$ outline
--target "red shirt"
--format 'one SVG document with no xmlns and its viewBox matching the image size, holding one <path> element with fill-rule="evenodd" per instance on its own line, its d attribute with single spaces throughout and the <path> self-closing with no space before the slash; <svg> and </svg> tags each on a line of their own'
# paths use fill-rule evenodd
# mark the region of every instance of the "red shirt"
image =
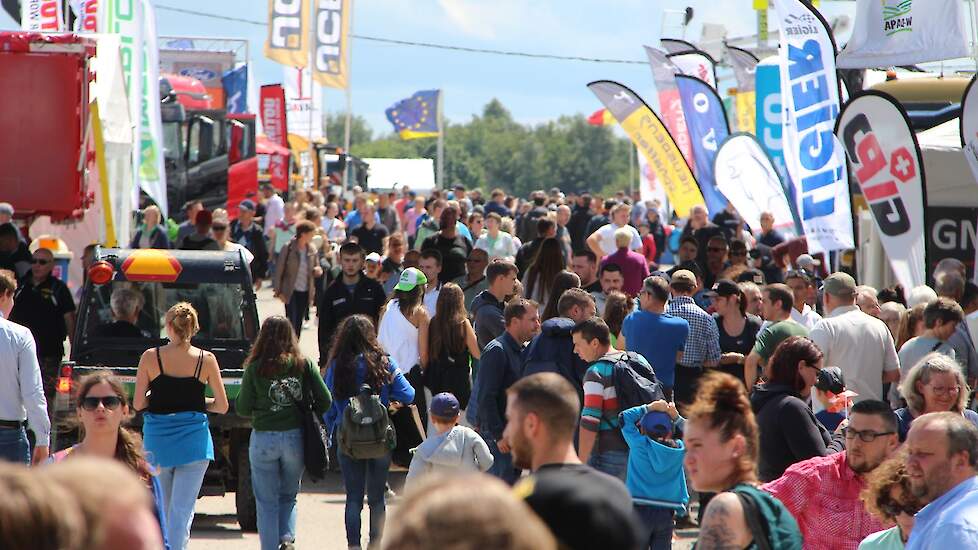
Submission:
<svg viewBox="0 0 978 550">
<path fill-rule="evenodd" d="M 649 276 L 649 271 L 648 264 L 643 255 L 633 251 L 625 249 L 618 249 L 617 251 L 605 257 L 601 262 L 600 267 L 612 263 L 616 264 L 620 267 L 624 281 L 623 288 L 623 292 L 631 297 L 635 297 L 641 290 L 644 279 Z"/>
<path fill-rule="evenodd" d="M 657 249 L 654 238 L 650 235 L 646 235 L 645 237 L 642 237 L 643 248 L 642 249 L 642 253 L 646 260 L 650 265 L 655 263 L 655 258 L 657 253 Z"/>
<path fill-rule="evenodd" d="M 803 549 L 808 550 L 857 550 L 860 542 L 869 535 L 887 528 L 876 517 L 868 513 L 859 495 L 865 484 L 865 480 L 848 466 L 845 451 L 831 455 L 813 458 L 791 465 L 780 478 L 761 487 L 780 500 L 796 519 L 804 539 Z"/>
</svg>

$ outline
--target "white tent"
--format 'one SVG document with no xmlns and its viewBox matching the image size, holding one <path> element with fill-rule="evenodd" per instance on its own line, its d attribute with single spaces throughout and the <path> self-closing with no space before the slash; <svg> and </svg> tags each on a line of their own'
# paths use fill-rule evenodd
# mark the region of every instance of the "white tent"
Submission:
<svg viewBox="0 0 978 550">
<path fill-rule="evenodd" d="M 960 119 L 956 118 L 937 126 L 918 133 L 917 137 L 924 161 L 928 206 L 971 207 L 978 207 L 978 186 L 973 177 L 962 150 L 959 131 Z"/>
<path fill-rule="evenodd" d="M 424 193 L 436 188 L 433 159 L 401 159 L 379 158 L 365 158 L 362 160 L 368 164 L 368 185 L 370 189 L 376 191 L 398 189 L 406 185 L 412 190 Z"/>
</svg>

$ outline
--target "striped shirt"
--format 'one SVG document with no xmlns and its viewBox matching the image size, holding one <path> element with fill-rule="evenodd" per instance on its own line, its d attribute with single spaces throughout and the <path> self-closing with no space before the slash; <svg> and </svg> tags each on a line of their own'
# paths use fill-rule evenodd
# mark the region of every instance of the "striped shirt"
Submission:
<svg viewBox="0 0 978 550">
<path fill-rule="evenodd" d="M 689 333 L 684 347 L 681 365 L 688 367 L 702 367 L 705 362 L 710 361 L 717 363 L 720 358 L 719 334 L 717 325 L 712 316 L 695 304 L 692 298 L 685 296 L 675 296 L 670 300 L 665 314 L 684 319 L 689 323 Z"/>
<path fill-rule="evenodd" d="M 597 433 L 597 441 L 594 449 L 595 453 L 617 450 L 627 450 L 628 448 L 620 430 L 619 417 L 620 409 L 617 398 L 613 375 L 614 363 L 622 356 L 622 352 L 611 352 L 588 367 L 583 380 L 584 398 L 580 428 Z"/>
</svg>

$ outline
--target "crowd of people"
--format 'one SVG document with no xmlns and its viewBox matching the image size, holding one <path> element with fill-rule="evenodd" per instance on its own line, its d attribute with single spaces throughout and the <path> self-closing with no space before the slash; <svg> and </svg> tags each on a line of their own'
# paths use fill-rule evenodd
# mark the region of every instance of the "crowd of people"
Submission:
<svg viewBox="0 0 978 550">
<path fill-rule="evenodd" d="M 346 490 L 346 542 L 351 549 L 364 545 L 360 517 L 367 499 L 369 547 L 424 548 L 451 539 L 462 547 L 541 548 L 671 548 L 676 528 L 698 526 L 698 548 L 978 548 L 978 414 L 973 410 L 978 356 L 964 317 L 978 309 L 978 290 L 961 262 L 945 259 L 931 272 L 932 287 L 873 289 L 805 252 L 804 239 L 785 238 L 768 212 L 750 229 L 731 206 L 710 219 L 705 208 L 695 207 L 682 219 L 668 219 L 661 204 L 621 193 L 611 197 L 537 191 L 524 201 L 495 188 L 487 195 L 460 186 L 422 196 L 408 189 L 375 195 L 355 191 L 348 205 L 340 195 L 302 190 L 285 200 L 268 185 L 259 200 L 239 203 L 236 218 L 189 203 L 184 224 L 164 224 L 156 207 L 145 208 L 131 247 L 242 251 L 258 289 L 266 279 L 286 313 L 266 320 L 247 360 L 236 413 L 254 418 L 250 456 L 262 548 L 290 548 L 295 538 L 295 508 L 303 467 L 298 405 L 309 388 L 329 434 Z M 110 417 L 72 450 L 121 460 L 151 488 L 161 534 L 171 548 L 184 548 L 199 484 L 213 451 L 207 432 L 207 413 L 223 413 L 229 408 L 214 355 L 190 344 L 198 324 L 192 306 L 178 303 L 166 316 L 169 343 L 143 354 L 132 403 L 107 375 L 79 384 L 79 414 Z M 35 434 L 34 463 L 47 461 L 44 394 L 71 330 L 73 301 L 50 275 L 47 250 L 24 254 L 19 234 L 0 223 L 0 270 L 0 287 L 0 348 L 11 349 L 0 376 L 16 366 L 22 382 L 0 401 L 0 453 L 8 460 L 29 462 L 24 420 Z M 395 517 L 386 518 L 391 464 L 408 467 L 407 490 Z M 317 323 L 318 358 L 303 357 L 296 336 Z M 120 425 L 131 409 L 145 411 L 143 442 Z"/>
</svg>

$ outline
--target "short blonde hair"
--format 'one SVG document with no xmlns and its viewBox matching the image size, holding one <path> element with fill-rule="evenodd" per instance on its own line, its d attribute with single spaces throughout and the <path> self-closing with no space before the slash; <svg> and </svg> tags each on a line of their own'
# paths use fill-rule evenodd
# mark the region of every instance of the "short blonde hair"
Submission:
<svg viewBox="0 0 978 550">
<path fill-rule="evenodd" d="M 950 374 L 954 376 L 957 384 L 960 388 L 958 399 L 951 407 L 952 412 L 961 413 L 966 406 L 970 391 L 960 366 L 955 360 L 941 353 L 933 352 L 923 357 L 917 364 L 913 366 L 899 386 L 899 391 L 906 401 L 909 409 L 916 415 L 920 415 L 925 409 L 924 397 L 917 388 L 918 381 L 926 385 L 935 374 Z"/>
<path fill-rule="evenodd" d="M 181 302 L 172 306 L 167 312 L 165 316 L 165 321 L 173 330 L 175 334 L 185 342 L 189 342 L 199 330 L 198 314 L 193 306 L 186 302 Z"/>
<path fill-rule="evenodd" d="M 507 550 L 554 550 L 558 547 L 554 537 L 541 519 L 502 482 L 495 478 L 483 475 L 438 476 L 432 475 L 410 489 L 387 527 L 384 547 L 388 550 L 421 550 L 431 548 L 450 548 L 454 550 L 478 550 L 484 548 Z"/>
<path fill-rule="evenodd" d="M 614 238 L 616 247 L 621 248 L 627 248 L 630 246 L 633 236 L 630 230 L 626 227 L 622 227 L 615 230 L 614 234 Z"/>
</svg>

